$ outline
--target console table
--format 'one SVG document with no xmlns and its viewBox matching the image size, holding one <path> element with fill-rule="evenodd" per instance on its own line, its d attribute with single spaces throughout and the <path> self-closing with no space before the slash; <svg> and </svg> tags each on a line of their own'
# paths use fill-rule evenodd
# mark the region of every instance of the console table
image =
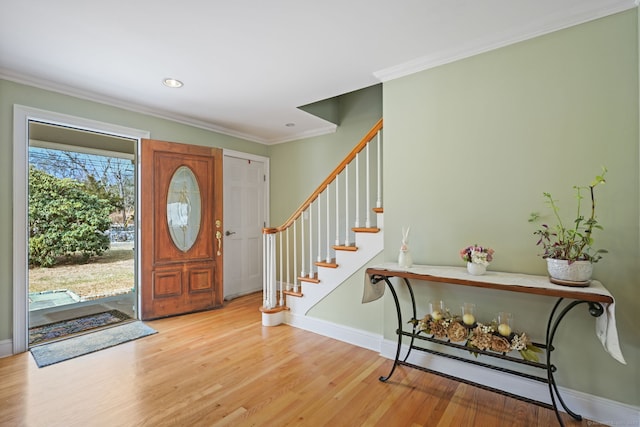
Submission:
<svg viewBox="0 0 640 427">
<path fill-rule="evenodd" d="M 603 304 L 613 304 L 614 300 L 609 291 L 598 281 L 592 281 L 589 287 L 583 288 L 566 287 L 550 284 L 548 277 L 498 272 L 489 272 L 482 276 L 473 276 L 467 273 L 466 268 L 437 266 L 416 266 L 404 269 L 393 263 L 388 263 L 366 269 L 365 296 L 362 302 L 369 302 L 382 296 L 386 285 L 393 297 L 397 315 L 398 327 L 396 331 L 398 338 L 394 363 L 388 375 L 378 378 L 383 382 L 387 381 L 393 374 L 397 366 L 403 365 L 458 381 L 544 407 L 554 411 L 560 425 L 565 426 L 559 414 L 558 402 L 570 416 L 579 421 L 583 418 L 569 409 L 560 395 L 554 376 L 557 369 L 552 363 L 553 341 L 560 322 L 570 310 L 581 304 L 586 304 L 590 315 L 596 318 L 602 316 L 605 311 Z M 538 347 L 546 351 L 545 363 L 529 361 L 502 353 L 473 349 L 474 353 L 510 362 L 514 368 L 508 368 L 457 356 L 421 346 L 417 342 L 429 342 L 448 347 L 470 351 L 467 346 L 419 333 L 416 327 L 417 314 L 415 297 L 410 280 L 416 280 L 430 282 L 440 282 L 457 285 L 493 289 L 503 291 L 550 296 L 558 298 L 548 318 L 544 343 L 534 343 Z M 548 384 L 551 404 L 535 400 L 482 384 L 436 371 L 407 362 L 412 350 L 421 351 Z M 395 277 L 400 279 L 408 289 L 411 301 L 413 327 L 410 332 L 403 330 L 403 322 L 400 303 L 396 290 L 390 279 Z M 526 365 L 545 371 L 545 375 L 533 375 L 514 369 L 519 365 Z M 410 338 L 409 349 L 403 359 L 400 355 L 404 336 Z"/>
</svg>

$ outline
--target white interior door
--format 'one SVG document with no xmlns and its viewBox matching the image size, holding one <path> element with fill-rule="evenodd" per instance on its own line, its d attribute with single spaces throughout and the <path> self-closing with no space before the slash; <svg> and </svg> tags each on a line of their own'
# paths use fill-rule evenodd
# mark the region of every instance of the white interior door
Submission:
<svg viewBox="0 0 640 427">
<path fill-rule="evenodd" d="M 262 249 L 262 229 L 267 223 L 267 195 L 268 159 L 248 155 L 244 158 L 242 153 L 229 154 L 225 150 L 224 163 L 224 225 L 223 235 L 225 251 L 224 260 L 224 296 L 226 300 L 257 291 L 262 289 L 263 258 Z"/>
</svg>

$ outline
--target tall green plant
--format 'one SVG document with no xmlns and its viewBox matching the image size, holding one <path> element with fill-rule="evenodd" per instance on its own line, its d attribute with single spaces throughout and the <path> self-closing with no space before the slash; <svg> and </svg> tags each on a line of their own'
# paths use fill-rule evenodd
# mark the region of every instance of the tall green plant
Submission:
<svg viewBox="0 0 640 427">
<path fill-rule="evenodd" d="M 540 255 L 544 258 L 567 260 L 571 263 L 575 261 L 586 261 L 597 262 L 607 250 L 603 249 L 593 250 L 592 246 L 594 242 L 593 235 L 594 229 L 603 230 L 596 217 L 596 206 L 594 190 L 597 186 L 606 182 L 604 177 L 608 169 L 602 167 L 602 175 L 597 175 L 593 181 L 587 186 L 574 186 L 577 201 L 576 216 L 570 228 L 566 226 L 561 217 L 558 202 L 547 192 L 542 193 L 546 202 L 550 208 L 557 223 L 552 226 L 541 224 L 540 228 L 533 233 L 538 236 L 537 245 L 543 246 L 544 252 Z M 590 196 L 591 204 L 590 216 L 586 219 L 581 211 L 583 197 L 583 191 L 588 191 Z M 530 215 L 529 222 L 537 222 L 542 216 L 537 212 Z"/>
</svg>

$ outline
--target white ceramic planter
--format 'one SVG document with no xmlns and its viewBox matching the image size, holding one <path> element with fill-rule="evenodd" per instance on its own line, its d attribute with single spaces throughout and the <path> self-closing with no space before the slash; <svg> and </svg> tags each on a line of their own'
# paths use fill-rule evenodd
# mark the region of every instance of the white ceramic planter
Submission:
<svg viewBox="0 0 640 427">
<path fill-rule="evenodd" d="M 549 275 L 553 278 L 561 280 L 577 282 L 582 282 L 590 280 L 592 275 L 593 265 L 590 261 L 575 261 L 571 264 L 566 260 L 560 260 L 547 258 L 547 267 Z"/>
<path fill-rule="evenodd" d="M 484 264 L 480 264 L 471 262 L 467 262 L 467 267 L 468 273 L 472 275 L 476 275 L 476 276 L 485 274 L 486 270 L 486 266 Z"/>
</svg>

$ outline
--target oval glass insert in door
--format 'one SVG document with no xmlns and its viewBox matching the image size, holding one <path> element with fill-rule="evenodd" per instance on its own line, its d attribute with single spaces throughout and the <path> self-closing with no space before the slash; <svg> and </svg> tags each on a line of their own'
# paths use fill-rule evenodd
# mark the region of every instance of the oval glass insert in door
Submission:
<svg viewBox="0 0 640 427">
<path fill-rule="evenodd" d="M 192 247 L 196 240 L 199 232 L 201 220 L 201 199 L 200 190 L 195 176 L 191 169 L 186 166 L 181 166 L 176 171 L 172 177 L 169 185 L 167 199 L 167 219 L 169 231 L 172 239 L 174 243 L 181 251 L 186 252 Z"/>
</svg>

